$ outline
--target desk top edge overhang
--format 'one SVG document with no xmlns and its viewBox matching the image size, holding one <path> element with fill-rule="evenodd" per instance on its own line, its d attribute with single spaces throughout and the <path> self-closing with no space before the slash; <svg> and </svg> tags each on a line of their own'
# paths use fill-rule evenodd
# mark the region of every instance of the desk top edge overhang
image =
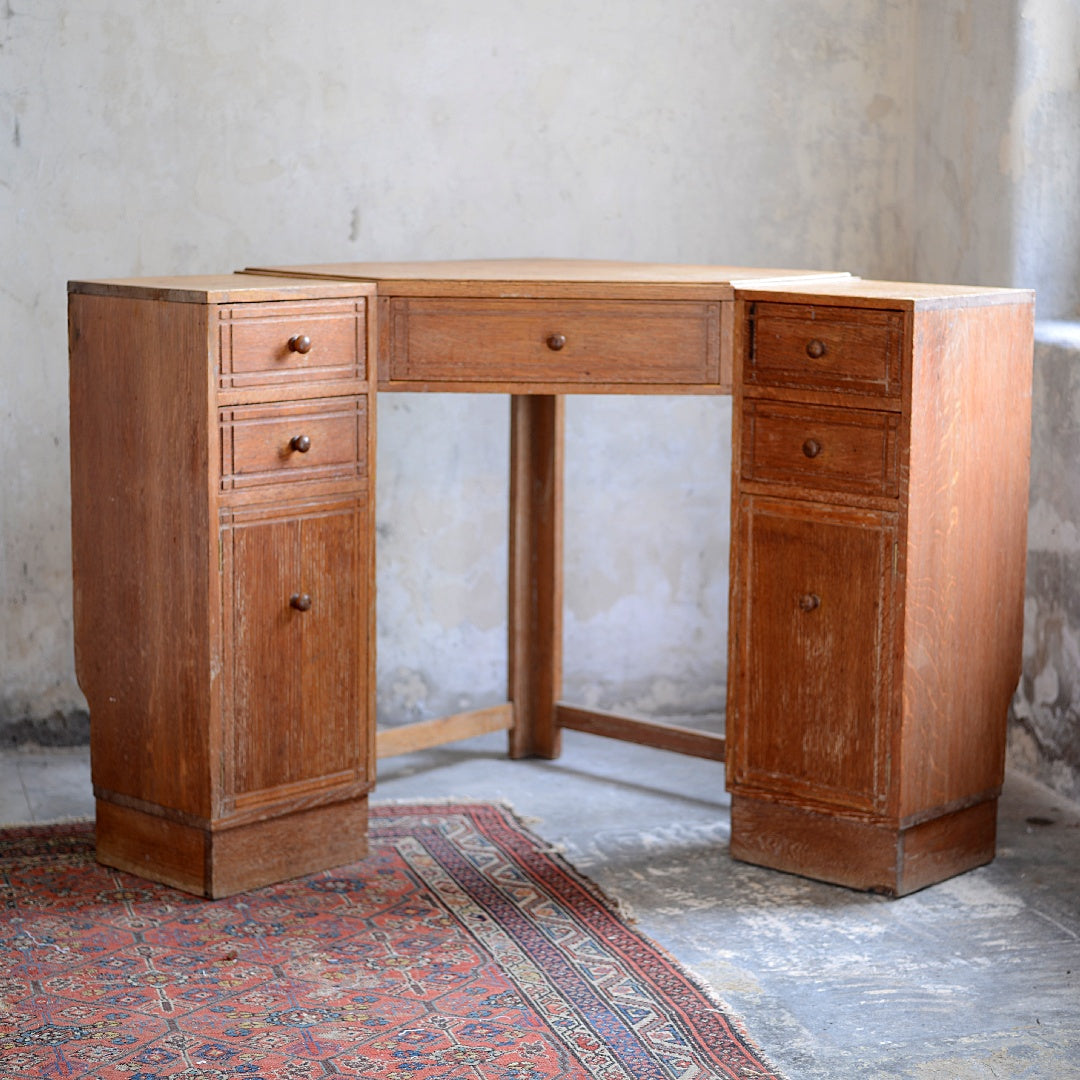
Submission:
<svg viewBox="0 0 1080 1080">
<path fill-rule="evenodd" d="M 847 272 L 770 268 L 756 268 L 719 265 L 658 263 L 592 259 L 531 258 L 485 259 L 334 263 L 293 266 L 263 266 L 246 268 L 244 272 L 293 275 L 340 280 L 367 280 L 404 289 L 412 285 L 442 285 L 487 283 L 505 286 L 532 284 L 687 285 L 733 286 L 740 281 L 758 282 L 851 277 Z"/>
<path fill-rule="evenodd" d="M 484 297 L 558 295 L 563 288 L 582 296 L 591 287 L 610 297 L 623 290 L 643 300 L 655 289 L 657 298 L 775 300 L 812 296 L 822 303 L 885 304 L 903 309 L 926 309 L 945 304 L 952 306 L 1032 302 L 1034 294 L 1026 289 L 868 280 L 844 272 L 647 263 L 576 259 L 485 259 L 477 260 L 348 263 L 249 267 L 235 273 L 68 281 L 68 293 L 128 296 L 192 303 L 225 303 L 355 295 L 359 288 L 385 296 L 455 295 Z"/>
<path fill-rule="evenodd" d="M 569 286 L 635 290 L 651 288 L 670 289 L 668 296 L 684 295 L 689 299 L 694 288 L 707 288 L 721 299 L 778 299 L 780 294 L 808 294 L 827 301 L 879 304 L 887 300 L 898 307 L 928 308 L 944 304 L 1022 303 L 1035 298 L 1032 290 L 980 285 L 959 285 L 865 279 L 845 271 L 740 267 L 727 265 L 653 263 L 589 259 L 511 258 L 432 261 L 343 263 L 249 267 L 238 273 L 315 279 L 326 281 L 364 281 L 374 283 L 381 295 L 487 295 L 527 295 L 535 289 Z"/>
<path fill-rule="evenodd" d="M 326 280 L 280 275 L 261 275 L 242 273 L 166 276 L 123 279 L 75 280 L 68 282 L 68 293 L 118 297 L 127 297 L 173 303 L 218 304 L 253 302 L 266 302 L 355 297 L 359 292 L 374 294 L 374 284 L 358 281 Z"/>
</svg>

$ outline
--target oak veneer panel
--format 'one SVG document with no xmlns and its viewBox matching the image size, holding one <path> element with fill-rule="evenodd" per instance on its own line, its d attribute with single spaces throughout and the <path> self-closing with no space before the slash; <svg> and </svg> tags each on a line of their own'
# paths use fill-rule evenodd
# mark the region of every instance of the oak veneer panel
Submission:
<svg viewBox="0 0 1080 1080">
<path fill-rule="evenodd" d="M 732 612 L 737 627 L 736 694 L 729 700 L 730 780 L 740 788 L 761 789 L 807 801 L 868 812 L 884 810 L 887 795 L 894 581 L 891 558 L 896 534 L 895 514 L 745 496 L 739 504 L 736 571 L 742 583 L 739 607 Z"/>
<path fill-rule="evenodd" d="M 205 897 L 216 899 L 313 872 L 351 863 L 367 855 L 367 800 L 366 796 L 214 831 L 99 799 L 96 814 L 96 856 L 101 863 Z"/>
<path fill-rule="evenodd" d="M 730 851 L 733 858 L 763 866 L 854 888 L 895 894 L 897 890 L 897 832 L 886 823 L 820 812 L 811 808 L 750 797 L 740 794 L 732 794 Z"/>
<path fill-rule="evenodd" d="M 221 469 L 223 490 L 318 479 L 362 479 L 367 473 L 367 401 L 365 396 L 351 396 L 308 400 L 301 404 L 270 403 L 221 409 Z M 302 437 L 308 439 L 307 450 L 298 449 L 293 440 Z"/>
<path fill-rule="evenodd" d="M 77 294 L 70 296 L 70 401 L 75 654 L 77 675 L 90 709 L 92 774 L 94 786 L 205 817 L 212 813 L 210 761 L 221 743 L 213 673 L 221 666 L 215 642 L 218 602 L 211 586 L 211 557 L 216 561 L 216 540 L 209 516 L 210 447 L 214 444 L 210 407 L 207 314 L 203 306 Z"/>
<path fill-rule="evenodd" d="M 743 446 L 741 472 L 744 480 L 816 489 L 823 492 L 847 492 L 895 499 L 898 494 L 899 453 L 899 417 L 896 413 L 845 408 L 834 408 L 745 399 L 742 424 Z"/>
<path fill-rule="evenodd" d="M 993 860 L 996 831 L 996 802 L 988 801 L 943 815 L 923 824 L 898 831 L 889 821 L 831 815 L 808 808 L 733 794 L 731 855 L 736 859 L 853 888 L 900 897 Z"/>
<path fill-rule="evenodd" d="M 207 834 L 206 829 L 108 800 L 97 799 L 95 814 L 95 854 L 99 863 L 200 895 L 207 895 Z"/>
<path fill-rule="evenodd" d="M 775 303 L 756 301 L 750 311 L 750 344 L 744 376 L 746 386 L 782 386 L 894 397 L 900 394 L 903 312 L 886 310 L 875 311 L 799 303 Z"/>
<path fill-rule="evenodd" d="M 368 799 L 364 796 L 253 823 L 247 826 L 219 830 L 213 834 L 209 855 L 207 895 L 218 898 L 253 889 L 271 883 L 352 863 L 366 856 L 369 850 L 367 837 Z"/>
<path fill-rule="evenodd" d="M 897 894 L 906 894 L 992 861 L 995 855 L 997 811 L 997 799 L 987 799 L 951 813 L 946 813 L 905 829 L 902 834 L 902 850 L 901 873 Z"/>
<path fill-rule="evenodd" d="M 298 301 L 221 306 L 218 310 L 220 385 L 223 390 L 316 380 L 363 380 L 366 373 L 365 297 L 346 300 Z M 303 336 L 308 338 L 307 351 L 298 351 L 290 346 L 290 340 Z"/>
<path fill-rule="evenodd" d="M 497 299 L 393 298 L 389 307 L 389 377 L 391 381 L 474 382 L 478 381 L 659 384 L 718 383 L 720 378 L 720 305 L 685 301 Z"/>
<path fill-rule="evenodd" d="M 913 344 L 918 358 L 912 386 L 910 461 L 902 756 L 919 765 L 903 771 L 899 810 L 902 817 L 920 814 L 927 808 L 997 790 L 1002 782 L 1007 708 L 1019 679 L 1022 645 L 1029 464 L 1033 307 L 1027 294 L 1019 294 L 1015 303 L 917 312 Z"/>
<path fill-rule="evenodd" d="M 368 641 L 367 525 L 362 496 L 321 505 L 256 507 L 223 512 L 222 546 L 225 599 L 225 640 L 226 702 L 231 720 L 226 781 L 228 798 L 237 806 L 270 803 L 329 786 L 345 786 L 367 779 L 365 744 L 365 671 L 356 658 L 366 656 Z M 290 597 L 303 594 L 311 600 L 305 612 L 290 606 Z"/>
</svg>

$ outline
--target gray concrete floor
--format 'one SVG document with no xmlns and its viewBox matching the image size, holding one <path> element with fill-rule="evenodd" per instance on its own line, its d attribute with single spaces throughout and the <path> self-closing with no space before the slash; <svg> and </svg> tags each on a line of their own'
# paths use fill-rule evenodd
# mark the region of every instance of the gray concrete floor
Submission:
<svg viewBox="0 0 1080 1080">
<path fill-rule="evenodd" d="M 897 1077 L 940 1080 L 1080 1078 L 1080 808 L 1019 774 L 1009 774 L 1000 808 L 998 857 L 989 865 L 900 900 L 888 900 L 733 862 L 728 855 L 728 803 L 720 765 L 568 732 L 559 761 L 508 761 L 503 736 L 489 736 L 381 762 L 376 800 L 457 797 L 503 800 L 630 912 L 640 928 L 705 980 L 745 1026 L 771 1062 L 791 1080 Z M 0 822 L 42 821 L 93 813 L 86 749 L 19 749 L 0 753 Z"/>
</svg>

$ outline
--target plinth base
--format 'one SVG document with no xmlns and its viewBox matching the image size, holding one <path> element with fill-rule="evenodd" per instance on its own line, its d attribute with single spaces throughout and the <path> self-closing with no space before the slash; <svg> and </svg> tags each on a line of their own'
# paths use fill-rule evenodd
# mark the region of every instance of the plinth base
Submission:
<svg viewBox="0 0 1080 1080">
<path fill-rule="evenodd" d="M 857 889 L 899 897 L 991 861 L 995 852 L 997 802 L 995 798 L 903 828 L 893 824 L 855 820 L 741 795 L 733 795 L 731 815 L 731 854 L 734 859 Z"/>
<path fill-rule="evenodd" d="M 367 855 L 367 795 L 354 799 L 295 812 L 285 816 L 217 830 L 195 827 L 151 813 L 99 799 L 96 803 L 96 858 L 103 864 L 198 895 L 215 899 L 355 861 Z"/>
</svg>

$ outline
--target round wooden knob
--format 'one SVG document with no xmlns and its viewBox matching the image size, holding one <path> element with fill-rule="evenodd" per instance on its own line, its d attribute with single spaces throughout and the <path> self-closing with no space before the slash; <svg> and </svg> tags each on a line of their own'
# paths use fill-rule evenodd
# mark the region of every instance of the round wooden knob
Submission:
<svg viewBox="0 0 1080 1080">
<path fill-rule="evenodd" d="M 312 342 L 309 336 L 301 334 L 292 336 L 288 342 L 288 347 L 291 351 L 302 354 L 308 353 L 312 347 Z"/>
<path fill-rule="evenodd" d="M 798 605 L 803 612 L 810 612 L 819 607 L 821 602 L 820 597 L 814 594 L 804 594 L 799 600 Z"/>
<path fill-rule="evenodd" d="M 806 352 L 809 357 L 815 359 L 821 358 L 827 352 L 825 343 L 819 339 L 813 339 L 806 345 Z"/>
<path fill-rule="evenodd" d="M 307 453 L 311 447 L 311 440 L 309 436 L 301 434 L 293 437 L 290 441 L 290 449 L 302 453 Z"/>
<path fill-rule="evenodd" d="M 297 593 L 290 596 L 290 607 L 298 611 L 303 612 L 309 611 L 313 603 L 310 595 L 303 593 Z"/>
<path fill-rule="evenodd" d="M 546 342 L 547 346 L 553 351 L 560 351 L 566 344 L 566 337 L 562 334 L 557 333 L 549 336 Z"/>
<path fill-rule="evenodd" d="M 822 450 L 822 446 L 816 439 L 810 438 L 803 443 L 802 449 L 804 454 L 807 458 L 813 459 L 818 456 Z"/>
</svg>

